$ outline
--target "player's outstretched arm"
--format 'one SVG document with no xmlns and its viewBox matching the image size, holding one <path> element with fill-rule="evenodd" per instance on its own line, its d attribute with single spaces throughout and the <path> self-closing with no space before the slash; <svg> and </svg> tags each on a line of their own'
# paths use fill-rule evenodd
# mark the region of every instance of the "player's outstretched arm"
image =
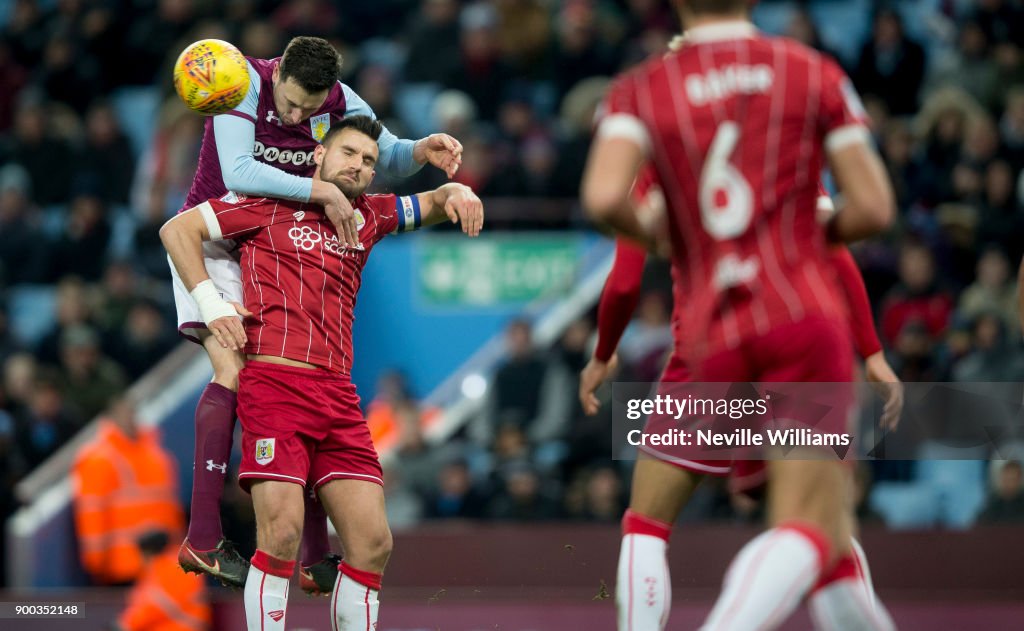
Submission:
<svg viewBox="0 0 1024 631">
<path fill-rule="evenodd" d="M 202 242 L 211 238 L 203 212 L 213 216 L 213 211 L 208 202 L 170 219 L 160 230 L 160 238 L 180 278 L 198 305 L 205 324 L 224 348 L 240 351 L 246 343 L 245 332 L 237 315 L 251 315 L 243 306 L 224 300 L 211 279 L 206 268 L 202 251 Z"/>
<path fill-rule="evenodd" d="M 434 225 L 449 219 L 452 223 L 460 224 L 463 232 L 472 238 L 478 236 L 483 226 L 484 214 L 482 202 L 476 194 L 467 186 L 456 183 L 449 183 L 429 192 L 421 193 L 417 195 L 422 214 L 422 226 Z"/>
<path fill-rule="evenodd" d="M 449 179 L 453 177 L 461 164 L 462 144 L 450 135 L 441 133 L 431 135 L 416 141 L 398 138 L 385 125 L 378 140 L 379 154 L 377 166 L 383 172 L 391 176 L 406 177 L 413 175 L 424 165 L 429 163 L 445 172 Z M 346 102 L 346 116 L 363 115 L 377 119 L 371 107 L 350 87 L 341 82 Z"/>
</svg>

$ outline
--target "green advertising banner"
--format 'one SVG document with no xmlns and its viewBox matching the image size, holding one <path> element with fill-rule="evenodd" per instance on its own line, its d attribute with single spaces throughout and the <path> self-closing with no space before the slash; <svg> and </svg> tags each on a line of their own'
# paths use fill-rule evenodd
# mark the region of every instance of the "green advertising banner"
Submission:
<svg viewBox="0 0 1024 631">
<path fill-rule="evenodd" d="M 418 281 L 417 286 L 421 304 L 437 307 L 487 307 L 527 302 L 565 290 L 572 285 L 579 258 L 581 243 L 580 238 L 570 235 L 517 235 L 467 239 L 462 235 L 422 237 L 417 243 L 415 259 Z"/>
</svg>

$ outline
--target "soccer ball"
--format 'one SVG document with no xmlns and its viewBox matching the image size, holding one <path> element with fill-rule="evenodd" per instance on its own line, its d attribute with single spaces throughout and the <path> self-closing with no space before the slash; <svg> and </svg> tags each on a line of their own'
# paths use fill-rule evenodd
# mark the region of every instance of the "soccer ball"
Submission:
<svg viewBox="0 0 1024 631">
<path fill-rule="evenodd" d="M 173 78 L 176 91 L 185 104 L 192 110 L 205 115 L 214 115 L 224 113 L 237 107 L 247 93 L 250 83 L 247 61 L 240 51 L 228 42 L 215 39 L 205 39 L 190 44 L 179 56 L 174 65 Z"/>
</svg>

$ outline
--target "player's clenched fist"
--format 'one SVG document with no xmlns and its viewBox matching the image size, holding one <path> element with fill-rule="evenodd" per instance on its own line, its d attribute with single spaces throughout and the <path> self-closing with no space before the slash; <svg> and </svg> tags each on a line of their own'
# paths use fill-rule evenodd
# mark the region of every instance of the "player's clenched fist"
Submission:
<svg viewBox="0 0 1024 631">
<path fill-rule="evenodd" d="M 481 200 L 470 188 L 460 185 L 449 185 L 456 189 L 450 192 L 444 205 L 444 211 L 453 223 L 461 223 L 462 231 L 470 237 L 478 236 L 483 225 L 483 208 Z"/>
</svg>

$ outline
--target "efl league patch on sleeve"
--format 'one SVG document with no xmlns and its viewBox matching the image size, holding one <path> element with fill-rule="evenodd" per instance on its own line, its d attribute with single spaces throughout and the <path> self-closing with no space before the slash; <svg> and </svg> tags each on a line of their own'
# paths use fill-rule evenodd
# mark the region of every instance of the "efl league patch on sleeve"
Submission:
<svg viewBox="0 0 1024 631">
<path fill-rule="evenodd" d="M 269 438 L 265 439 L 258 439 L 255 448 L 255 460 L 257 464 L 262 465 L 269 464 L 274 459 L 275 439 L 273 438 Z"/>
<path fill-rule="evenodd" d="M 236 193 L 232 191 L 229 191 L 219 200 L 226 203 L 237 204 L 246 201 L 246 196 L 243 194 Z"/>
</svg>

